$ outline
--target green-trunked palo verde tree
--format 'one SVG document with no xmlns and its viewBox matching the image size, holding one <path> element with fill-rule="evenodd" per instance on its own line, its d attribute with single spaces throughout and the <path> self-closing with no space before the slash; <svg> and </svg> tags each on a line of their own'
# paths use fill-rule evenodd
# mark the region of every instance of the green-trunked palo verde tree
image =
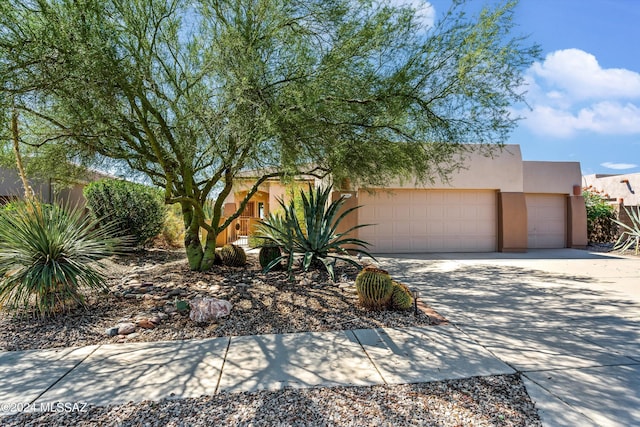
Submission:
<svg viewBox="0 0 640 427">
<path fill-rule="evenodd" d="M 523 72 L 539 54 L 536 46 L 511 33 L 515 1 L 507 1 L 473 16 L 465 14 L 465 1 L 458 1 L 434 23 L 423 20 L 412 7 L 382 1 L 346 0 L 6 0 L 0 2 L 0 103 L 20 111 L 25 133 L 36 123 L 48 145 L 61 148 L 73 161 L 92 160 L 112 171 L 117 165 L 126 173 L 140 173 L 165 190 L 165 203 L 180 203 L 184 217 L 186 250 L 192 270 L 207 270 L 215 260 L 215 237 L 237 217 L 261 183 L 270 178 L 290 178 L 305 172 L 322 178 L 331 173 L 335 183 L 348 176 L 355 184 L 382 184 L 395 177 L 415 177 L 422 182 L 445 176 L 462 165 L 463 154 L 471 149 L 490 150 L 503 143 L 517 120 L 508 108 L 523 97 Z M 223 204 L 241 170 L 263 170 L 234 214 L 222 221 Z M 203 207 L 208 198 L 214 198 L 211 223 L 206 223 Z M 199 237 L 202 228 L 209 232 L 203 245 Z"/>
</svg>

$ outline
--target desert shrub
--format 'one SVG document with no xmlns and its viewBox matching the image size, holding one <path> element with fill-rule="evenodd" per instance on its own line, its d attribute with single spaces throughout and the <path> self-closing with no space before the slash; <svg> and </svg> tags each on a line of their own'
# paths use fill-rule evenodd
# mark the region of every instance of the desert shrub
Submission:
<svg viewBox="0 0 640 427">
<path fill-rule="evenodd" d="M 340 222 L 348 215 L 359 207 L 353 207 L 341 213 L 341 208 L 345 201 L 343 197 L 329 203 L 332 187 L 322 188 L 312 188 L 310 184 L 307 191 L 300 190 L 300 198 L 302 205 L 302 223 L 299 217 L 299 209 L 294 198 L 287 204 L 281 199 L 277 200 L 284 214 L 270 214 L 266 221 L 261 221 L 257 229 L 259 235 L 270 243 L 281 248 L 285 253 L 280 257 L 272 262 L 274 266 L 283 259 L 287 259 L 287 269 L 291 272 L 294 255 L 300 255 L 303 268 L 306 272 L 313 265 L 323 265 L 333 281 L 334 277 L 333 267 L 336 261 L 340 259 L 360 267 L 358 263 L 349 258 L 345 246 L 350 245 L 350 250 L 372 257 L 366 250 L 368 243 L 359 239 L 347 237 L 349 233 L 366 225 L 357 225 L 341 233 L 336 232 Z M 272 268 L 268 266 L 266 270 Z"/>
<path fill-rule="evenodd" d="M 618 226 L 616 223 L 616 218 L 615 209 L 612 205 L 608 204 L 603 196 L 596 192 L 591 190 L 584 190 L 583 193 L 587 214 L 587 225 L 588 241 L 591 243 L 607 243 L 615 241 L 618 234 Z"/>
<path fill-rule="evenodd" d="M 95 219 L 102 225 L 106 222 L 111 222 L 119 224 L 119 236 L 132 236 L 134 246 L 144 246 L 162 232 L 165 220 L 166 210 L 159 190 L 143 185 L 120 180 L 106 179 L 90 183 L 82 192 L 87 200 L 87 205 Z"/>
<path fill-rule="evenodd" d="M 114 225 L 105 223 L 96 228 L 97 221 L 85 215 L 82 209 L 43 204 L 37 201 L 27 201 L 15 204 L 11 210 L 0 215 L 0 235 L 5 236 L 0 242 L 0 306 L 7 311 L 33 314 L 44 317 L 73 308 L 85 302 L 82 292 L 83 288 L 99 290 L 106 289 L 105 279 L 95 262 L 112 254 L 122 241 L 113 237 Z"/>
<path fill-rule="evenodd" d="M 295 254 L 295 242 L 296 238 L 295 229 L 295 217 L 290 209 L 284 209 L 283 213 L 270 213 L 266 219 L 259 222 L 256 228 L 256 238 L 261 240 L 261 246 L 271 245 L 280 248 L 282 253 L 279 257 L 272 259 L 270 263 L 263 267 L 263 271 L 267 272 L 279 265 L 284 260 L 289 275 L 289 279 L 293 281 L 293 266 Z M 280 205 L 286 207 L 283 201 L 279 200 Z"/>
<path fill-rule="evenodd" d="M 184 246 L 184 236 L 185 232 L 184 221 L 182 216 L 181 207 L 179 204 L 174 204 L 167 207 L 165 211 L 166 213 L 162 228 L 160 235 L 162 238 L 163 242 L 172 247 L 180 247 Z"/>
</svg>

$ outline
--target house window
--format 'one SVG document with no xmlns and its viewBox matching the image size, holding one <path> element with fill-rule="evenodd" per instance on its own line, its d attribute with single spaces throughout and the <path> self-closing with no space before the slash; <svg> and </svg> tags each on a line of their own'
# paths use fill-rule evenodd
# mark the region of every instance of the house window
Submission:
<svg viewBox="0 0 640 427">
<path fill-rule="evenodd" d="M 260 219 L 264 219 L 264 203 L 262 202 L 258 202 L 258 216 Z"/>
</svg>

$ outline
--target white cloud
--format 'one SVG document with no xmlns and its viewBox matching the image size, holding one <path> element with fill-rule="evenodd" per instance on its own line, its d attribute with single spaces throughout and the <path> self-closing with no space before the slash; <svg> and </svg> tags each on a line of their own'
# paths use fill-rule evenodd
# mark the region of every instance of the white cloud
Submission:
<svg viewBox="0 0 640 427">
<path fill-rule="evenodd" d="M 523 123 L 533 132 L 537 134 L 551 136 L 561 138 L 567 138 L 573 136 L 575 132 L 575 118 L 570 112 L 557 109 L 550 106 L 540 105 L 535 105 L 532 111 L 524 114 L 520 111 L 521 115 L 527 119 Z"/>
<path fill-rule="evenodd" d="M 639 165 L 634 164 L 624 163 L 620 163 L 604 162 L 606 163 L 601 163 L 601 166 L 611 169 L 620 170 L 631 169 L 636 167 Z"/>
<path fill-rule="evenodd" d="M 564 138 L 573 137 L 577 132 L 584 131 L 600 134 L 617 135 L 625 135 L 640 134 L 640 108 L 632 103 L 623 104 L 612 102 L 602 102 L 574 111 L 539 104 L 534 106 L 532 111 L 526 114 L 527 119 L 525 123 L 532 131 L 538 134 Z"/>
<path fill-rule="evenodd" d="M 627 135 L 640 134 L 640 73 L 624 69 L 603 69 L 592 54 L 576 49 L 567 49 L 550 53 L 543 62 L 532 65 L 525 76 L 528 91 L 527 98 L 532 111 L 517 111 L 521 115 L 527 119 L 522 124 L 535 133 L 560 138 L 572 138 L 582 131 L 606 135 Z"/>
<path fill-rule="evenodd" d="M 567 49 L 553 52 L 547 55 L 543 63 L 535 62 L 529 72 L 538 84 L 551 89 L 550 94 L 563 93 L 572 100 L 601 99 L 631 99 L 640 97 L 640 73 L 629 70 L 616 68 L 605 69 L 600 66 L 595 56 L 578 49 Z"/>
</svg>

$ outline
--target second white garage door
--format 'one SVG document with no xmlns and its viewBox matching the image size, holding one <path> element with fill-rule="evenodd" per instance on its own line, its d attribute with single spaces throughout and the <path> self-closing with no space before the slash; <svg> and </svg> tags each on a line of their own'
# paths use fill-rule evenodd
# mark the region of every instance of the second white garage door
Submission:
<svg viewBox="0 0 640 427">
<path fill-rule="evenodd" d="M 449 252 L 490 252 L 496 250 L 497 236 L 497 204 L 495 191 L 435 190 L 395 190 L 391 193 L 380 190 L 373 195 L 363 191 L 359 192 L 359 223 L 376 225 L 359 229 L 359 237 L 372 245 L 370 249 L 372 253 Z"/>
<path fill-rule="evenodd" d="M 567 216 L 566 203 L 566 196 L 553 194 L 526 194 L 527 215 L 528 227 L 528 248 L 562 248 L 566 247 L 566 221 Z"/>
</svg>

